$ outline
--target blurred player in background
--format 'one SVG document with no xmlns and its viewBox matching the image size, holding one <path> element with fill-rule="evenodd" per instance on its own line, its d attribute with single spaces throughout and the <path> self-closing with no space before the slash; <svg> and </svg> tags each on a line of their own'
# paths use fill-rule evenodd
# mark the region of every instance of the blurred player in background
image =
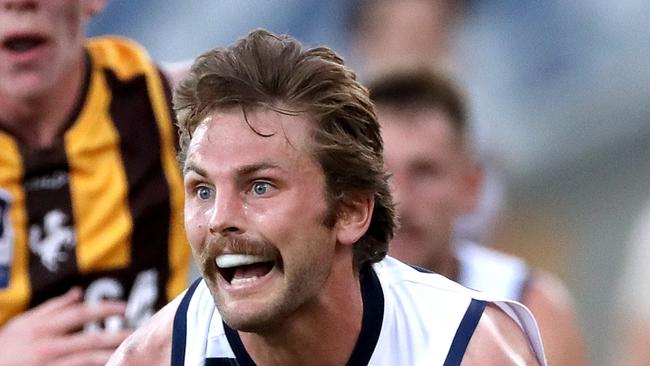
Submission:
<svg viewBox="0 0 650 366">
<path fill-rule="evenodd" d="M 87 40 L 84 35 L 87 24 L 105 5 L 102 0 L 0 0 L 0 198 L 0 346 L 0 365 L 103 365 L 123 338 L 186 287 L 189 252 L 182 226 L 182 179 L 175 158 L 177 140 L 170 108 L 172 74 L 164 75 L 140 46 L 130 40 L 107 37 Z"/>
<path fill-rule="evenodd" d="M 522 302 L 530 308 L 539 323 L 550 365 L 583 365 L 587 363 L 583 340 L 580 334 L 569 294 L 562 283 L 548 273 L 531 269 L 521 260 L 468 241 L 454 242 L 454 228 L 457 218 L 475 209 L 482 183 L 482 171 L 475 161 L 469 141 L 465 101 L 455 85 L 439 73 L 427 68 L 409 68 L 384 75 L 370 84 L 369 88 L 382 129 L 385 146 L 385 161 L 390 172 L 400 220 L 400 227 L 390 247 L 389 254 L 403 261 L 441 274 L 466 286 Z"/>
</svg>

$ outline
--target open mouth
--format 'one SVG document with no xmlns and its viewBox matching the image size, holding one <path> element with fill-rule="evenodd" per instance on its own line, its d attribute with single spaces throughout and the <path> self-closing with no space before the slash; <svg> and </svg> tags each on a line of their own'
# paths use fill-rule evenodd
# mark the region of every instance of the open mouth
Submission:
<svg viewBox="0 0 650 366">
<path fill-rule="evenodd" d="M 277 264 L 276 260 L 263 256 L 243 254 L 222 254 L 215 259 L 220 274 L 227 282 L 233 286 L 237 286 L 251 283 L 268 274 Z"/>
<path fill-rule="evenodd" d="M 2 47 L 10 51 L 20 53 L 29 51 L 38 47 L 46 43 L 46 39 L 44 37 L 35 35 L 31 36 L 17 36 L 9 37 L 2 42 Z"/>
</svg>

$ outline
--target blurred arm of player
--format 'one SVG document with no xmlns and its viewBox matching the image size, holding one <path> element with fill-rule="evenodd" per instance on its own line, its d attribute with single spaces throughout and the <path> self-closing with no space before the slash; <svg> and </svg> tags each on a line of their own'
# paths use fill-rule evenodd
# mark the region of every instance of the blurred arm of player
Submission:
<svg viewBox="0 0 650 366">
<path fill-rule="evenodd" d="M 171 359 L 172 334 L 174 318 L 178 307 L 183 297 L 184 292 L 171 302 L 166 305 L 142 326 L 140 327 L 121 344 L 109 360 L 106 366 L 128 366 L 151 365 L 166 365 L 170 363 Z"/>
<path fill-rule="evenodd" d="M 489 304 L 486 308 L 469 343 L 461 364 L 463 366 L 540 366 L 523 332 L 516 323 L 495 305 Z"/>
<path fill-rule="evenodd" d="M 524 295 L 523 302 L 534 315 L 537 321 L 544 344 L 545 353 L 549 365 L 560 365 L 585 366 L 589 364 L 585 342 L 581 333 L 572 299 L 568 290 L 562 282 L 552 274 L 544 272 L 537 272 Z"/>
<path fill-rule="evenodd" d="M 3 350 L 0 354 L 0 365 L 6 366 L 21 365 L 30 365 L 71 366 L 82 365 L 87 366 L 104 365 L 117 346 L 129 335 L 131 331 L 109 332 L 83 332 L 84 323 L 96 321 L 115 315 L 123 315 L 126 305 L 120 302 L 110 301 L 90 305 L 82 302 L 82 291 L 78 288 L 73 288 L 65 294 L 51 299 L 44 303 L 11 319 L 7 324 L 0 329 L 0 344 Z"/>
</svg>

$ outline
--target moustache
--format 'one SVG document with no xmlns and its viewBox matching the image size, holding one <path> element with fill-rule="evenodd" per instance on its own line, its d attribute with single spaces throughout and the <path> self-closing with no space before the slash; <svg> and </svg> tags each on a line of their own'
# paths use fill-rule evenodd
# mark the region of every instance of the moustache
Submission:
<svg viewBox="0 0 650 366">
<path fill-rule="evenodd" d="M 279 252 L 276 246 L 271 242 L 267 240 L 257 240 L 242 238 L 223 237 L 212 237 L 207 243 L 206 249 L 206 253 L 209 258 L 213 258 L 220 254 L 229 253 L 243 254 L 247 255 L 262 256 L 268 258 L 275 258 L 279 257 Z"/>
</svg>

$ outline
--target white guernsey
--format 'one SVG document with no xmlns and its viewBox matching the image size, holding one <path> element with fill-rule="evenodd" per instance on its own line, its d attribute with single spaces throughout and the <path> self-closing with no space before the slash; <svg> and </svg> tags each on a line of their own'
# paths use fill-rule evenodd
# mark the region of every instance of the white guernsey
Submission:
<svg viewBox="0 0 650 366">
<path fill-rule="evenodd" d="M 542 345 L 535 322 L 527 309 L 519 303 L 510 300 L 495 298 L 483 293 L 467 289 L 437 274 L 422 272 L 388 257 L 361 272 L 361 286 L 364 302 L 362 330 L 347 365 L 370 365 L 374 366 L 405 365 L 459 365 L 469 342 L 487 303 L 492 302 L 512 318 L 527 336 L 531 347 L 540 365 L 545 365 Z M 237 332 L 224 324 L 204 281 L 197 281 L 187 292 L 177 310 L 174 325 L 172 349 L 172 365 L 254 365 Z M 226 267 L 225 261 L 219 260 L 219 266 Z M 240 265 L 246 261 L 237 261 Z M 238 256 L 222 256 L 234 258 Z"/>
</svg>

